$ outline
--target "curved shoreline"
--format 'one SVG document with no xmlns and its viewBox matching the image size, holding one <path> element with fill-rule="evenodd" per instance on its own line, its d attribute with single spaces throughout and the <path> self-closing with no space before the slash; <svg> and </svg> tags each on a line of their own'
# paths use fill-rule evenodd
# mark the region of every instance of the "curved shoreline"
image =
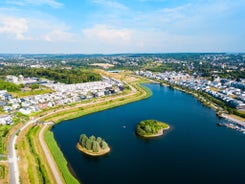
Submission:
<svg viewBox="0 0 245 184">
<path fill-rule="evenodd" d="M 159 83 L 164 86 L 168 86 L 169 87 L 185 93 L 194 96 L 194 98 L 198 100 L 204 105 L 216 111 L 217 116 L 218 116 L 225 119 L 230 120 L 232 119 L 236 121 L 234 122 L 245 122 L 245 118 L 238 115 L 234 113 L 228 113 L 227 110 L 211 100 L 210 100 L 202 95 L 198 94 L 198 93 L 191 89 L 185 89 L 181 86 L 172 85 L 165 81 L 163 81 Z M 221 114 L 218 114 L 218 112 L 221 112 Z M 231 116 L 237 116 L 236 118 Z M 239 119 L 243 119 L 244 120 L 239 120 Z M 206 101 L 203 101 L 204 100 Z"/>
<path fill-rule="evenodd" d="M 159 131 L 157 134 L 145 135 L 141 135 L 137 133 L 136 134 L 141 137 L 146 138 L 152 138 L 162 136 L 164 133 L 164 131 L 170 129 L 170 126 L 169 126 L 165 128 L 163 128 L 160 130 Z"/>
<path fill-rule="evenodd" d="M 57 110 L 56 113 L 60 111 L 65 111 L 67 112 L 66 116 L 59 119 L 56 119 L 50 127 L 50 129 L 46 129 L 45 133 L 46 132 L 50 131 L 55 124 L 61 123 L 65 121 L 65 120 L 77 118 L 88 114 L 94 113 L 116 107 L 123 105 L 141 100 L 148 98 L 152 95 L 151 91 L 147 88 L 139 84 L 148 83 L 150 83 L 149 80 L 143 80 L 139 78 L 137 78 L 137 80 L 131 83 L 130 81 L 130 84 L 126 82 L 126 84 L 128 84 L 130 88 L 130 92 L 124 95 L 121 95 L 106 99 L 106 100 L 101 102 L 100 100 L 96 103 L 91 102 L 87 104 L 83 104 L 78 108 L 89 106 L 89 104 L 93 104 L 92 109 L 92 110 L 87 112 L 84 110 L 82 110 L 83 112 L 78 113 L 74 116 L 69 116 L 69 109 Z M 49 117 L 49 114 L 39 118 L 43 118 L 43 121 L 51 121 L 47 119 L 52 119 L 52 117 Z M 102 103 L 107 102 L 111 102 L 109 106 Z M 53 153 L 52 148 L 48 148 L 51 153 Z M 62 153 L 62 152 L 59 147 L 59 150 L 55 150 Z M 61 168 L 59 168 L 61 174 L 63 173 Z M 123 97 L 131 97 L 128 99 Z M 53 141 L 56 142 L 56 141 L 53 137 Z M 67 162 L 65 158 L 64 157 L 64 161 Z M 69 108 L 71 109 L 76 108 L 72 107 L 74 108 Z M 123 98 L 123 100 L 119 99 Z M 47 118 L 46 120 L 45 117 L 47 117 Z M 119 100 L 120 102 L 117 101 Z"/>
<path fill-rule="evenodd" d="M 77 148 L 77 149 L 83 153 L 84 153 L 91 156 L 101 156 L 109 153 L 111 149 L 109 148 L 111 147 L 108 147 L 105 149 L 104 150 L 102 149 L 98 152 L 97 153 L 86 149 L 87 148 L 83 148 L 78 142 L 76 146 Z"/>
</svg>

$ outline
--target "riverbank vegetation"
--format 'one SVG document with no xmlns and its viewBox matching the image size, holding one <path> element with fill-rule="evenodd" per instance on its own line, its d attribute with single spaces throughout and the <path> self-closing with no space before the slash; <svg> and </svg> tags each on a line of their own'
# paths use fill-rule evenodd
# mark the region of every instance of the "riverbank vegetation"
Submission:
<svg viewBox="0 0 245 184">
<path fill-rule="evenodd" d="M 216 110 L 218 116 L 219 115 L 223 113 L 221 112 L 223 112 L 243 118 L 243 121 L 245 117 L 245 113 L 240 111 L 236 109 L 231 107 L 222 101 L 210 95 L 205 92 L 199 91 L 195 91 L 190 89 L 186 87 L 181 86 L 174 84 L 170 84 L 170 87 L 173 88 L 177 89 L 192 95 L 198 99 L 202 103 L 206 106 L 207 106 Z"/>
<path fill-rule="evenodd" d="M 54 136 L 52 132 L 50 131 L 46 131 L 44 135 L 45 141 L 56 163 L 64 179 L 66 184 L 79 184 L 79 183 L 75 177 L 71 174 L 68 168 L 68 164 L 64 156 L 56 142 L 54 138 Z"/>
<path fill-rule="evenodd" d="M 85 153 L 92 156 L 100 156 L 108 153 L 109 151 L 110 153 L 110 148 L 106 142 L 101 137 L 97 137 L 97 138 L 94 136 L 93 135 L 88 138 L 86 134 L 82 134 L 79 139 L 79 142 L 77 144 L 77 148 L 84 153 Z"/>
<path fill-rule="evenodd" d="M 156 120 L 144 120 L 137 124 L 136 131 L 137 135 L 144 137 L 152 137 L 159 136 L 163 135 L 163 131 L 168 129 L 171 127 L 167 124 Z"/>
</svg>

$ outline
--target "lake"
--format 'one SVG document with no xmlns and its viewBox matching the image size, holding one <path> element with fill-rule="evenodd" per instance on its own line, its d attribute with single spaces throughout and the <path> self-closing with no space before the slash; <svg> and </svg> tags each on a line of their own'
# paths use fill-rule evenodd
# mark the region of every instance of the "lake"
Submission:
<svg viewBox="0 0 245 184">
<path fill-rule="evenodd" d="M 52 129 L 56 140 L 60 147 L 63 153 L 77 177 L 84 184 L 129 184 L 182 183 L 216 183 L 245 183 L 245 176 L 244 172 L 245 162 L 245 135 L 232 129 L 216 126 L 220 120 L 213 110 L 204 106 L 192 96 L 179 91 L 155 84 L 145 84 L 154 94 L 150 98 L 112 109 L 92 114 L 58 124 Z M 76 144 L 81 133 L 103 137 L 111 148 L 111 152 L 107 155 L 97 158 L 86 156 L 76 149 Z M 154 119 L 166 122 L 172 127 L 164 136 L 148 140 L 141 139 L 135 133 L 136 124 L 145 119 Z"/>
</svg>

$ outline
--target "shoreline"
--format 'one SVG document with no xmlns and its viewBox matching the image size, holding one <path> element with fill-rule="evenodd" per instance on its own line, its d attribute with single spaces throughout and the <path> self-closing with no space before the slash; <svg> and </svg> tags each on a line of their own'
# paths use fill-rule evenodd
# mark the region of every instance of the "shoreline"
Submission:
<svg viewBox="0 0 245 184">
<path fill-rule="evenodd" d="M 159 83 L 163 86 L 170 87 L 177 90 L 193 96 L 198 100 L 204 105 L 216 111 L 220 111 L 221 107 L 224 111 L 224 109 L 217 104 L 209 100 L 202 96 L 203 97 L 199 97 L 197 93 L 194 91 L 188 91 L 177 86 L 172 86 L 166 83 L 167 82 L 161 82 L 163 83 Z M 239 118 L 231 117 L 233 116 L 237 116 L 236 114 L 231 114 L 223 113 L 220 115 L 217 114 L 217 116 L 223 118 L 223 119 L 232 121 L 243 126 L 245 126 L 245 122 L 245 118 L 238 116 Z M 201 101 L 204 99 L 209 102 L 208 104 Z M 244 120 L 240 120 L 240 119 L 244 119 Z"/>
<path fill-rule="evenodd" d="M 144 138 L 150 138 L 159 137 L 165 134 L 164 133 L 164 132 L 169 129 L 170 129 L 170 126 L 169 126 L 165 128 L 163 128 L 160 130 L 159 131 L 157 134 L 145 135 L 140 135 L 136 132 L 137 135 Z"/>
<path fill-rule="evenodd" d="M 148 88 L 141 85 L 142 84 L 147 83 L 151 83 L 149 80 L 136 77 L 136 81 L 128 83 L 126 81 L 126 84 L 130 86 L 130 90 L 131 91 L 126 94 L 121 95 L 106 99 L 104 101 L 98 100 L 96 104 L 96 102 L 91 102 L 86 104 L 82 104 L 78 107 L 73 107 L 64 110 L 65 117 L 58 118 L 53 121 L 51 120 L 55 117 L 48 117 L 48 113 L 47 115 L 47 119 L 45 119 L 45 115 L 44 114 L 43 121 L 50 121 L 55 122 L 48 128 L 50 129 L 46 129 L 45 133 L 50 132 L 54 125 L 61 123 L 67 120 L 78 118 L 83 116 L 101 111 L 102 111 L 131 103 L 149 98 L 152 94 L 152 93 Z M 78 113 L 74 116 L 70 116 L 70 112 L 68 111 L 72 109 L 76 109 L 76 108 Z M 88 108 L 87 113 L 86 110 L 82 110 L 82 113 L 78 108 L 84 107 L 85 108 L 91 106 L 92 111 Z M 53 154 L 52 152 L 53 152 L 52 148 L 48 147 L 49 151 Z M 60 173 L 62 174 L 63 172 L 61 168 L 59 166 Z M 53 138 L 53 142 L 57 143 L 54 137 Z M 61 152 L 62 154 L 62 152 L 59 147 L 59 150 L 55 150 Z M 63 161 L 67 162 L 67 161 L 65 157 Z M 109 105 L 103 103 L 108 102 L 109 102 Z M 128 99 L 124 97 L 126 97 L 131 97 Z M 59 165 L 59 163 L 56 164 Z M 119 100 L 122 99 L 124 100 Z"/>
<path fill-rule="evenodd" d="M 236 124 L 238 124 L 244 127 L 245 127 L 245 121 L 239 120 L 235 118 L 234 119 L 231 115 L 222 113 L 220 116 L 220 117 L 232 122 Z"/>
<path fill-rule="evenodd" d="M 151 91 L 147 87 L 140 85 L 146 83 L 151 83 L 149 80 L 140 78 L 140 77 L 128 75 L 123 73 L 115 77 L 123 81 L 128 87 L 124 92 L 114 95 L 103 98 L 94 99 L 88 102 L 77 103 L 73 105 L 69 104 L 55 108 L 47 109 L 46 111 L 35 114 L 32 115 L 30 120 L 28 121 L 18 129 L 22 130 L 27 124 L 31 124 L 35 125 L 35 122 L 53 122 L 47 129 L 43 132 L 45 136 L 43 138 L 48 145 L 48 149 L 52 155 L 58 167 L 56 168 L 60 175 L 65 181 L 69 183 L 70 179 L 74 177 L 76 178 L 73 183 L 78 183 L 77 177 L 69 171 L 67 173 L 68 164 L 67 166 L 67 161 L 53 136 L 51 129 L 55 124 L 61 123 L 67 120 L 81 117 L 82 116 L 100 111 L 102 111 L 138 101 L 148 98 L 152 95 Z M 21 150 L 14 149 L 15 143 L 9 142 L 8 141 L 8 145 L 13 148 L 14 154 Z M 16 161 L 13 165 L 15 166 L 14 172 L 16 173 L 18 168 L 17 158 Z M 40 155 L 40 160 L 44 161 L 46 158 L 42 155 Z M 26 162 L 28 168 L 32 167 L 32 164 L 30 165 Z M 47 143 L 46 139 L 52 143 L 50 144 Z M 19 135 L 21 135 L 23 131 L 19 131 Z M 10 136 L 16 137 L 15 133 Z M 24 157 L 19 159 L 23 160 L 27 158 Z M 52 147 L 54 143 L 57 147 Z M 49 163 L 44 163 L 49 167 Z M 9 160 L 8 169 L 10 166 L 10 162 Z M 36 162 L 33 164 L 41 164 Z M 38 136 L 35 140 L 38 141 Z M 42 175 L 43 178 L 47 176 Z M 37 172 L 33 174 L 38 174 Z M 49 180 L 49 177 L 46 178 Z M 18 179 L 15 180 L 18 181 Z"/>
<path fill-rule="evenodd" d="M 96 152 L 98 153 L 88 150 L 80 145 L 78 142 L 76 146 L 78 150 L 85 154 L 92 156 L 102 156 L 108 154 L 110 151 L 111 150 L 110 147 L 107 148 L 103 150 L 102 148 L 99 152 Z"/>
<path fill-rule="evenodd" d="M 109 98 L 98 99 L 94 102 L 90 102 L 83 104 L 78 104 L 77 106 L 73 107 L 69 107 L 62 109 L 56 111 L 56 113 L 51 113 L 54 115 L 50 117 L 48 113 L 45 117 L 41 117 L 40 119 L 44 122 L 48 121 L 49 122 L 54 122 L 54 125 L 60 123 L 64 122 L 64 121 L 78 118 L 83 116 L 86 115 L 106 110 L 124 105 L 149 98 L 152 94 L 150 90 L 146 87 L 140 85 L 148 82 L 144 81 L 142 82 L 138 82 L 132 83 L 129 85 L 131 90 L 128 94 L 120 94 L 115 96 L 107 97 Z M 75 115 L 70 115 L 68 114 L 73 114 L 76 113 Z M 135 97 L 133 96 L 136 95 Z M 128 98 L 125 97 L 130 97 Z M 61 114 L 58 113 L 60 112 Z"/>
</svg>

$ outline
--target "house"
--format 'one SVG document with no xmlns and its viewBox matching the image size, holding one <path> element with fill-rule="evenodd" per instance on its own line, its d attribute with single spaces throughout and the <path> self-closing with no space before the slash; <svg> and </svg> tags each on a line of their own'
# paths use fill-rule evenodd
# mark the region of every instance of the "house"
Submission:
<svg viewBox="0 0 245 184">
<path fill-rule="evenodd" d="M 9 125 L 13 123 L 12 118 L 8 115 L 2 115 L 4 116 L 0 116 L 0 125 Z"/>
<path fill-rule="evenodd" d="M 21 112 L 23 114 L 27 115 L 31 113 L 32 112 L 30 108 L 24 107 L 20 109 L 19 112 Z"/>
<path fill-rule="evenodd" d="M 11 82 L 17 84 L 19 81 L 18 77 L 12 75 L 8 75 L 7 77 L 6 75 L 6 81 Z"/>
<path fill-rule="evenodd" d="M 6 105 L 7 103 L 3 101 L 0 101 L 0 107 L 2 107 Z"/>
</svg>

